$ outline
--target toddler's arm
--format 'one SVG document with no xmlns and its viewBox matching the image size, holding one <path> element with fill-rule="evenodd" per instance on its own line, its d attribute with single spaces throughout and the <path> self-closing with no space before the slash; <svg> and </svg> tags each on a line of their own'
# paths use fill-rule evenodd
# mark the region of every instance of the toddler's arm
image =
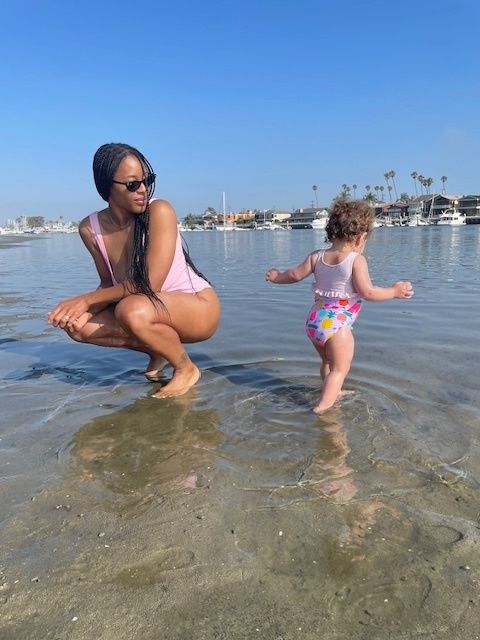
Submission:
<svg viewBox="0 0 480 640">
<path fill-rule="evenodd" d="M 288 284 L 298 282 L 302 280 L 312 273 L 314 269 L 315 263 L 314 255 L 318 252 L 314 252 L 308 256 L 303 262 L 295 267 L 290 268 L 282 272 L 275 268 L 271 268 L 266 272 L 265 279 L 270 282 L 277 284 Z"/>
<path fill-rule="evenodd" d="M 411 298 L 414 294 L 413 288 L 410 282 L 406 281 L 399 281 L 389 287 L 380 287 L 373 284 L 370 278 L 367 261 L 363 255 L 358 255 L 354 260 L 352 273 L 354 285 L 356 290 L 363 299 L 371 301 L 381 301 L 395 298 L 404 299 Z"/>
</svg>

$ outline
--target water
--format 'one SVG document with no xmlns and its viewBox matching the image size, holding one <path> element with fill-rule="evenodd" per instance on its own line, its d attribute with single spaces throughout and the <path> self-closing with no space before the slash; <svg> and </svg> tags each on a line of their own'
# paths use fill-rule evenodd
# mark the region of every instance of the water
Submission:
<svg viewBox="0 0 480 640">
<path fill-rule="evenodd" d="M 1 406 L 0 445 L 1 480 L 0 512 L 8 559 L 0 567 L 5 573 L 5 637 L 105 638 L 154 637 L 125 603 L 125 589 L 140 596 L 140 610 L 146 621 L 156 621 L 153 605 L 161 587 L 170 590 L 169 606 L 160 607 L 167 638 L 316 637 L 321 628 L 326 638 L 386 637 L 385 629 L 400 639 L 449 630 L 447 637 L 475 637 L 468 601 L 477 602 L 480 574 L 473 551 L 478 541 L 479 431 L 477 319 L 480 308 L 480 226 L 385 228 L 375 230 L 366 250 L 372 278 L 378 285 L 411 279 L 417 292 L 412 300 L 365 304 L 355 326 L 356 354 L 346 387 L 356 392 L 322 419 L 310 412 L 320 389 L 319 361 L 302 328 L 311 302 L 310 282 L 278 287 L 265 282 L 264 273 L 270 265 L 282 268 L 301 262 L 310 251 L 324 246 L 323 231 L 185 233 L 192 257 L 216 287 L 222 302 L 222 324 L 212 340 L 188 348 L 204 373 L 198 386 L 183 398 L 163 401 L 148 398 L 155 386 L 142 380 L 145 355 L 75 344 L 45 322 L 46 313 L 59 300 L 98 286 L 91 260 L 77 235 L 0 239 Z M 85 613 L 94 610 L 102 592 L 102 616 Z M 42 593 L 35 589 L 37 573 L 42 576 Z M 57 583 L 66 585 L 58 596 Z"/>
</svg>

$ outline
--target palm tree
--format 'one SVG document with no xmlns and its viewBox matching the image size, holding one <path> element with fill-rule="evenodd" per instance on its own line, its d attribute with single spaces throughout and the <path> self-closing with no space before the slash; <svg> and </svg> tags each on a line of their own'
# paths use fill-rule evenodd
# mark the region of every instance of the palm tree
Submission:
<svg viewBox="0 0 480 640">
<path fill-rule="evenodd" d="M 445 194 L 446 192 L 445 187 L 445 183 L 448 179 L 448 177 L 444 175 L 441 177 L 442 187 L 442 193 Z"/>
<path fill-rule="evenodd" d="M 428 193 L 430 194 L 430 188 L 433 183 L 434 182 L 432 178 L 427 178 L 425 181 L 425 183 L 428 189 Z"/>
<path fill-rule="evenodd" d="M 354 195 L 354 199 L 356 199 L 356 191 L 358 187 L 358 185 L 357 184 L 353 184 L 352 187 Z"/>
<path fill-rule="evenodd" d="M 381 186 L 380 184 L 379 189 L 381 193 L 381 197 L 383 202 L 383 195 L 385 188 L 382 184 Z"/>
<path fill-rule="evenodd" d="M 375 187 L 374 185 L 374 190 L 376 194 L 377 200 L 378 202 L 379 198 L 379 192 L 380 188 L 377 184 Z"/>
<path fill-rule="evenodd" d="M 385 172 L 384 175 L 385 181 L 387 185 L 387 189 L 389 190 L 390 196 L 390 201 L 391 199 L 391 189 L 389 189 L 389 184 L 390 172 Z"/>
<path fill-rule="evenodd" d="M 392 186 L 390 185 L 388 185 L 389 197 L 391 203 L 392 201 L 392 196 L 391 192 L 392 190 Z"/>
<path fill-rule="evenodd" d="M 424 183 L 425 179 L 423 175 L 419 174 L 418 176 L 417 174 L 417 180 L 421 186 L 421 195 L 423 195 L 423 188 L 425 185 Z"/>
<path fill-rule="evenodd" d="M 350 192 L 351 192 L 350 186 L 345 183 L 341 185 L 341 194 L 340 194 L 342 198 L 347 198 L 347 200 L 350 196 Z"/>
<path fill-rule="evenodd" d="M 370 185 L 366 185 L 365 188 L 367 194 L 370 193 L 371 189 L 371 186 Z"/>
<path fill-rule="evenodd" d="M 315 196 L 316 207 L 318 208 L 318 201 L 317 192 L 318 188 L 317 185 L 313 185 L 312 188 L 313 191 Z"/>
<path fill-rule="evenodd" d="M 415 171 L 414 170 L 411 174 L 411 176 L 414 182 L 415 194 L 416 198 L 418 195 L 417 189 L 417 185 L 416 181 L 418 177 L 418 173 Z"/>
<path fill-rule="evenodd" d="M 389 177 L 391 178 L 395 195 L 396 200 L 398 200 L 398 196 L 397 194 L 395 181 L 394 179 L 396 175 L 396 172 L 393 170 L 392 169 L 389 173 Z"/>
</svg>

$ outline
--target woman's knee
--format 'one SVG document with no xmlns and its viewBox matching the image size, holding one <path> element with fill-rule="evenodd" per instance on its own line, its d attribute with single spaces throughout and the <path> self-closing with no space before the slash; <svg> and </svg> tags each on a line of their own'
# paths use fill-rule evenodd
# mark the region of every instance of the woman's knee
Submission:
<svg viewBox="0 0 480 640">
<path fill-rule="evenodd" d="M 80 329 L 70 329 L 66 328 L 64 329 L 68 336 L 73 340 L 80 343 L 87 343 L 90 341 L 88 340 L 90 333 L 84 326 Z"/>
<path fill-rule="evenodd" d="M 115 310 L 115 317 L 120 324 L 133 334 L 137 334 L 139 332 L 154 320 L 155 308 L 150 300 L 145 296 L 132 295 L 124 299 L 117 304 Z"/>
</svg>

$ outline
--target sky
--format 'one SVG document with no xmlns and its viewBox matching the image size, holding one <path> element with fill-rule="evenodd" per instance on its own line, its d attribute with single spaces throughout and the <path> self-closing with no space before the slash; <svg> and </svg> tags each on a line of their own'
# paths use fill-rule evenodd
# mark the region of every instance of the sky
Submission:
<svg viewBox="0 0 480 640">
<path fill-rule="evenodd" d="M 328 206 L 343 184 L 358 184 L 357 196 L 364 194 L 365 185 L 386 185 L 382 174 L 394 169 L 398 192 L 414 193 L 412 170 L 434 179 L 433 190 L 441 190 L 440 176 L 447 175 L 447 193 L 480 193 L 479 152 L 480 144 L 480 4 L 474 0 L 407 0 L 397 1 L 319 0 L 165 1 L 85 0 L 2 0 L 0 7 L 0 188 L 0 223 L 24 214 L 77 221 L 104 205 L 93 184 L 91 165 L 94 152 L 104 142 L 125 142 L 138 148 L 149 159 L 158 177 L 155 195 L 171 201 L 180 219 L 189 213 L 202 213 L 209 206 L 219 209 L 225 191 L 228 210 L 275 208 L 284 210 L 311 205 L 316 184 L 318 204 Z"/>
</svg>

